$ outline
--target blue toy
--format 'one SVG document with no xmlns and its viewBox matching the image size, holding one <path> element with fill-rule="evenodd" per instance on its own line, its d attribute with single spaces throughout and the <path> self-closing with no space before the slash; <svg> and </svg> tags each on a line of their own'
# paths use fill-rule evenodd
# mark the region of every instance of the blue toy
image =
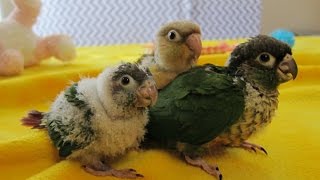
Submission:
<svg viewBox="0 0 320 180">
<path fill-rule="evenodd" d="M 278 29 L 274 31 L 269 35 L 275 38 L 288 44 L 292 48 L 294 46 L 295 42 L 295 37 L 294 33 L 288 30 L 284 29 Z"/>
</svg>

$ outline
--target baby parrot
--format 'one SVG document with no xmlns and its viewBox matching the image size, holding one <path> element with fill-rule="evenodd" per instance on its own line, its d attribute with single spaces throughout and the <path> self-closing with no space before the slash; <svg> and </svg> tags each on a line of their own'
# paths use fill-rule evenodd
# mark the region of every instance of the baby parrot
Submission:
<svg viewBox="0 0 320 180">
<path fill-rule="evenodd" d="M 106 68 L 97 78 L 91 78 L 83 79 L 78 82 L 73 84 L 64 91 L 57 97 L 48 113 L 43 113 L 36 111 L 31 111 L 22 121 L 24 125 L 32 126 L 35 128 L 45 128 L 58 151 L 60 157 L 80 161 L 86 171 L 94 175 L 101 176 L 113 176 L 121 178 L 135 178 L 143 176 L 132 169 L 115 170 L 108 165 L 108 161 L 123 154 L 130 149 L 137 148 L 143 139 L 148 118 L 147 110 L 149 106 L 154 105 L 157 99 L 157 90 L 153 79 L 148 69 L 137 64 L 123 63 L 118 66 Z"/>
<path fill-rule="evenodd" d="M 187 163 L 201 168 L 208 173 L 222 180 L 222 175 L 218 167 L 207 164 L 201 157 L 207 150 L 213 149 L 219 146 L 226 146 L 239 147 L 254 151 L 259 150 L 267 153 L 265 149 L 260 146 L 247 142 L 247 139 L 253 134 L 270 123 L 274 115 L 278 105 L 278 87 L 280 84 L 296 78 L 298 70 L 295 62 L 292 56 L 291 48 L 286 44 L 275 39 L 264 35 L 259 35 L 242 44 L 238 45 L 231 54 L 227 67 L 221 67 L 208 64 L 193 68 L 187 72 L 181 74 L 170 84 L 159 93 L 158 103 L 150 109 L 150 117 L 147 129 L 146 141 L 158 143 L 167 148 L 174 149 L 182 153 Z"/>
<path fill-rule="evenodd" d="M 190 21 L 181 20 L 179 21 L 174 21 L 166 24 L 161 27 L 156 36 L 155 45 L 155 50 L 154 55 L 145 55 L 141 57 L 138 61 L 143 65 L 149 67 L 152 74 L 155 80 L 158 89 L 162 89 L 168 84 L 179 74 L 188 70 L 196 64 L 199 57 L 201 53 L 202 48 L 200 27 L 196 24 Z"/>
</svg>

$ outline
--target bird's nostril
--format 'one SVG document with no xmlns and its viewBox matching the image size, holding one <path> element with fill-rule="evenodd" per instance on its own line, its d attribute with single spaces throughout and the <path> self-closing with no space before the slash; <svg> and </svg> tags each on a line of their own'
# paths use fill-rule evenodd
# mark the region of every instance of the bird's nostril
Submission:
<svg viewBox="0 0 320 180">
<path fill-rule="evenodd" d="M 152 94 L 153 90 L 151 86 L 149 89 L 148 87 L 148 93 L 151 94 Z"/>
</svg>

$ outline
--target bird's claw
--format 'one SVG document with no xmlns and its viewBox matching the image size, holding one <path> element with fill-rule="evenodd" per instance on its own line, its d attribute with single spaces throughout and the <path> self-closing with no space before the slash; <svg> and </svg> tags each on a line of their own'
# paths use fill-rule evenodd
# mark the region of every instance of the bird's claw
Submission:
<svg viewBox="0 0 320 180">
<path fill-rule="evenodd" d="M 257 153 L 257 149 L 258 150 L 262 152 L 267 155 L 268 155 L 267 151 L 261 146 L 254 144 L 246 142 L 244 142 L 238 147 L 245 149 L 249 151 L 253 151 L 253 152 Z"/>
<path fill-rule="evenodd" d="M 127 170 L 130 170 L 128 171 L 134 172 L 138 172 L 134 169 L 131 168 Z"/>
<path fill-rule="evenodd" d="M 97 170 L 89 166 L 83 166 L 84 170 L 89 173 L 96 176 L 112 176 L 120 178 L 125 178 L 132 179 L 144 177 L 142 174 L 136 173 L 138 172 L 134 169 L 124 169 L 118 170 L 110 168 L 105 170 Z"/>
<path fill-rule="evenodd" d="M 196 158 L 194 159 L 186 155 L 184 155 L 185 159 L 187 163 L 193 166 L 200 167 L 202 169 L 207 173 L 211 175 L 216 177 L 217 179 L 222 180 L 223 177 L 220 171 L 219 170 L 218 166 L 209 165 L 207 162 L 200 158 Z"/>
</svg>

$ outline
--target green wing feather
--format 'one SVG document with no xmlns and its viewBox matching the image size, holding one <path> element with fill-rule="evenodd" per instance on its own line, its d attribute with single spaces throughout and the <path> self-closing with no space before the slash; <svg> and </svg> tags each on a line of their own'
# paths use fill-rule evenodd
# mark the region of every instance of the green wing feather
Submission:
<svg viewBox="0 0 320 180">
<path fill-rule="evenodd" d="M 48 124 L 48 132 L 51 139 L 56 147 L 58 148 L 60 158 L 61 157 L 66 157 L 70 155 L 73 151 L 80 148 L 81 146 L 80 144 L 75 141 L 66 140 L 66 136 L 68 135 L 70 131 L 70 127 L 62 124 L 61 121 L 62 123 L 61 119 L 51 119 L 51 120 Z"/>
<path fill-rule="evenodd" d="M 177 77 L 173 82 L 160 92 L 156 105 L 150 109 L 150 120 L 148 126 L 148 139 L 155 140 L 168 145 L 172 145 L 177 142 L 181 142 L 196 145 L 200 145 L 208 142 L 212 140 L 220 134 L 227 128 L 238 120 L 244 109 L 244 83 L 235 83 L 232 76 L 227 74 L 227 69 L 223 67 L 219 67 L 212 65 L 207 65 L 195 68 Z"/>
<path fill-rule="evenodd" d="M 79 121 L 71 121 L 67 124 L 62 123 L 64 117 L 51 116 L 50 112 L 46 115 L 47 123 L 48 121 L 47 127 L 49 135 L 55 146 L 58 148 L 60 157 L 66 157 L 70 155 L 73 151 L 78 149 L 84 147 L 89 144 L 92 140 L 94 132 L 91 127 L 91 117 L 93 114 L 92 110 L 88 106 L 85 101 L 78 98 L 79 94 L 77 90 L 77 84 L 75 83 L 67 89 L 64 93 L 65 97 L 70 104 L 82 110 L 83 112 L 84 121 L 80 123 Z M 80 127 L 82 131 L 77 136 L 82 138 L 81 142 L 77 142 L 76 140 L 66 140 L 66 137 L 72 133 L 75 126 L 74 122 L 77 122 Z"/>
</svg>

